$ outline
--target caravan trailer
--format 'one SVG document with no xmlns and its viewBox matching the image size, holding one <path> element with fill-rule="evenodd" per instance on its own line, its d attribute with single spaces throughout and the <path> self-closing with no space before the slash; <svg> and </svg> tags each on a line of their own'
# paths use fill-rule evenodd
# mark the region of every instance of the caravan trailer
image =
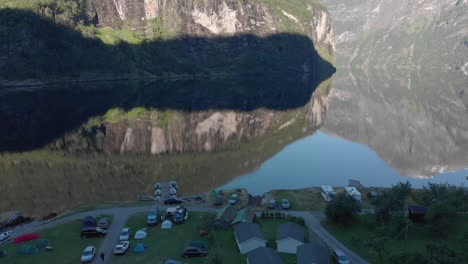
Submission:
<svg viewBox="0 0 468 264">
<path fill-rule="evenodd" d="M 361 193 L 354 187 L 345 187 L 345 191 L 348 195 L 352 197 L 360 203 L 361 201 Z"/>
<path fill-rule="evenodd" d="M 331 186 L 321 186 L 321 194 L 324 199 L 326 202 L 330 202 L 334 197 L 337 194 Z"/>
</svg>

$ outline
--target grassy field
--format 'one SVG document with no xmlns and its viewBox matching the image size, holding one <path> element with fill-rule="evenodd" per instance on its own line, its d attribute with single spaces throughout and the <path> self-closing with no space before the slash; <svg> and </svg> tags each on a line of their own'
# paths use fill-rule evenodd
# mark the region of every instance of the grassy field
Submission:
<svg viewBox="0 0 468 264">
<path fill-rule="evenodd" d="M 468 215 L 460 215 L 457 220 L 443 232 L 448 232 L 446 240 L 436 237 L 430 233 L 427 226 L 415 225 L 410 225 L 408 236 L 408 240 L 403 240 L 391 239 L 387 244 L 387 250 L 393 254 L 409 252 L 413 253 L 418 252 L 422 254 L 427 255 L 425 247 L 428 243 L 441 242 L 445 243 L 448 247 L 457 252 L 464 250 L 461 242 L 463 234 L 461 231 L 468 228 Z M 372 254 L 365 245 L 365 241 L 375 236 L 375 229 L 370 227 L 368 215 L 358 215 L 350 226 L 337 225 L 326 222 L 322 224 L 333 236 L 358 254 L 371 263 L 378 263 L 379 261 L 376 255 Z"/>
<path fill-rule="evenodd" d="M 184 246 L 193 240 L 201 240 L 205 242 L 208 247 L 209 257 L 195 258 L 188 259 L 188 263 L 209 263 L 215 250 L 217 251 L 224 261 L 223 263 L 245 263 L 245 258 L 238 251 L 233 233 L 231 229 L 223 230 L 217 230 L 214 234 L 214 242 L 211 246 L 206 237 L 199 237 L 199 230 L 198 226 L 202 219 L 211 215 L 208 213 L 195 213 L 189 212 L 188 220 L 184 224 L 178 225 L 174 224 L 173 229 L 164 230 L 157 226 L 148 228 L 148 235 L 145 239 L 138 241 L 130 239 L 131 248 L 124 256 L 112 256 L 111 263 L 115 264 L 126 263 L 160 263 L 169 258 L 181 260 L 180 256 Z M 145 222 L 145 214 L 137 214 L 129 219 L 126 226 L 130 227 L 133 233 L 137 230 L 146 227 Z M 132 252 L 132 248 L 140 241 L 146 246 L 144 253 L 136 253 Z"/>
<path fill-rule="evenodd" d="M 104 238 L 92 238 L 82 239 L 80 236 L 81 220 L 78 220 L 38 232 L 42 239 L 48 240 L 53 249 L 52 251 L 41 250 L 39 253 L 31 255 L 21 255 L 18 252 L 22 244 L 35 246 L 35 241 L 28 242 L 18 245 L 9 243 L 5 245 L 0 246 L 0 250 L 7 251 L 7 258 L 2 259 L 2 263 L 17 264 L 38 264 L 59 263 L 64 264 L 79 263 L 82 252 L 86 246 L 94 246 L 98 249 Z"/>
<path fill-rule="evenodd" d="M 261 229 L 267 241 L 267 247 L 272 247 L 270 248 L 276 249 L 276 234 L 278 225 L 288 222 L 288 220 L 282 219 L 259 219 L 258 221 L 261 227 Z M 280 253 L 279 255 L 283 260 L 285 264 L 292 264 L 296 263 L 296 255 L 294 254 Z M 304 228 L 306 228 L 305 233 L 305 242 L 309 242 L 309 233 L 307 227 Z"/>
</svg>

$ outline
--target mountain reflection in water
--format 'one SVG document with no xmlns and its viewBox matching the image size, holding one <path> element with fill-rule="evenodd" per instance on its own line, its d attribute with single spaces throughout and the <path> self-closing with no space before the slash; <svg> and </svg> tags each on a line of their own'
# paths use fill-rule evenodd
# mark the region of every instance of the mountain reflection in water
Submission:
<svg viewBox="0 0 468 264">
<path fill-rule="evenodd" d="M 2 195 L 0 210 L 20 210 L 27 215 L 43 215 L 53 211 L 59 212 L 83 204 L 100 202 L 134 200 L 138 194 L 152 194 L 152 185 L 155 181 L 176 180 L 179 184 L 182 194 L 194 194 L 209 191 L 240 175 L 253 170 L 291 142 L 311 134 L 323 123 L 328 106 L 327 99 L 331 88 L 330 81 L 325 81 L 316 89 L 317 81 L 300 78 L 283 79 L 248 80 L 205 80 L 149 84 L 133 83 L 129 86 L 108 84 L 94 88 L 90 84 L 65 89 L 51 87 L 28 91 L 10 92 L 3 95 L 0 114 L 11 133 L 3 132 L 3 150 L 10 150 L 16 145 L 27 151 L 5 152 L 0 156 L 0 191 Z M 189 90 L 187 84 L 195 84 L 199 90 L 192 90 L 192 96 L 175 102 L 166 102 L 159 97 L 161 90 L 171 90 L 174 96 L 168 96 L 172 100 L 178 100 L 177 94 L 183 90 Z M 211 107 L 199 108 L 199 100 L 206 101 L 209 94 L 213 94 Z M 207 92 L 222 88 L 233 92 L 225 94 Z"/>
</svg>

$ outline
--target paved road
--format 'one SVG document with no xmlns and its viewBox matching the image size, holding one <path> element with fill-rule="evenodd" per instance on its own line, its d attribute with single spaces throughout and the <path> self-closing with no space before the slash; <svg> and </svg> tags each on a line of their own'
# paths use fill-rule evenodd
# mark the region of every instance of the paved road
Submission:
<svg viewBox="0 0 468 264">
<path fill-rule="evenodd" d="M 13 230 L 12 237 L 26 233 L 34 232 L 78 219 L 82 219 L 86 216 L 104 214 L 109 215 L 113 215 L 113 219 L 108 229 L 108 233 L 98 251 L 98 255 L 92 264 L 107 264 L 113 251 L 113 248 L 118 240 L 119 234 L 129 217 L 134 214 L 149 211 L 154 206 L 141 206 L 139 207 L 119 207 L 106 209 L 102 209 L 85 212 L 72 215 L 48 222 L 34 222 L 18 227 Z M 366 261 L 350 250 L 337 240 L 322 227 L 320 222 L 325 217 L 322 211 L 315 211 L 311 212 L 305 211 L 290 211 L 291 215 L 299 216 L 305 219 L 305 222 L 311 233 L 310 237 L 317 236 L 330 247 L 334 249 L 340 249 L 348 256 L 353 264 L 368 264 Z M 213 208 L 191 206 L 187 206 L 188 211 L 207 212 L 216 212 L 217 210 Z M 99 256 L 101 252 L 105 252 L 105 259 L 102 263 Z M 160 211 L 165 209 L 173 206 L 158 205 Z"/>
<path fill-rule="evenodd" d="M 310 212 L 306 211 L 291 211 L 290 214 L 304 218 L 306 224 L 309 229 L 309 231 L 317 236 L 326 244 L 333 249 L 339 249 L 343 251 L 348 257 L 353 264 L 368 264 L 368 262 L 363 259 L 345 246 L 340 242 L 333 237 L 320 223 L 325 217 L 324 213 L 321 211 L 314 211 Z"/>
</svg>

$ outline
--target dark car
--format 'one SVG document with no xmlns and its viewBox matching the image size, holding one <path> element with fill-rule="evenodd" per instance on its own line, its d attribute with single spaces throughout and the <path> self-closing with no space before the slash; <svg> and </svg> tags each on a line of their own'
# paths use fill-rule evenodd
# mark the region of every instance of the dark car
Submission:
<svg viewBox="0 0 468 264">
<path fill-rule="evenodd" d="M 179 224 L 184 222 L 187 219 L 188 215 L 187 209 L 184 207 L 178 207 L 175 212 L 173 216 L 173 220 L 174 222 Z"/>
<path fill-rule="evenodd" d="M 148 211 L 146 218 L 146 223 L 148 226 L 152 226 L 157 224 L 158 217 L 157 216 L 157 212 L 154 210 L 150 211 Z"/>
<path fill-rule="evenodd" d="M 109 225 L 109 218 L 101 218 L 98 220 L 97 227 L 99 227 L 103 229 L 107 229 Z"/>
<path fill-rule="evenodd" d="M 218 205 L 216 206 L 222 205 L 223 201 L 223 196 L 219 195 L 217 195 L 214 202 L 214 205 Z"/>
<path fill-rule="evenodd" d="M 105 230 L 99 227 L 87 227 L 82 229 L 80 234 L 82 238 L 93 237 L 101 237 L 106 235 L 107 233 Z"/>
<path fill-rule="evenodd" d="M 207 249 L 206 245 L 203 241 L 195 240 L 193 241 L 191 241 L 188 246 L 193 247 L 197 247 L 205 251 L 207 251 Z"/>
<path fill-rule="evenodd" d="M 206 249 L 205 250 L 201 248 L 192 246 L 188 246 L 186 247 L 185 247 L 181 255 L 183 256 L 181 257 L 201 257 L 209 255 Z"/>
<path fill-rule="evenodd" d="M 339 250 L 334 250 L 332 255 L 334 263 L 341 264 L 350 264 L 350 261 L 343 251 Z"/>
<path fill-rule="evenodd" d="M 177 198 L 169 198 L 165 200 L 164 199 L 164 204 L 168 205 L 179 204 L 183 203 L 183 201 Z"/>
</svg>

